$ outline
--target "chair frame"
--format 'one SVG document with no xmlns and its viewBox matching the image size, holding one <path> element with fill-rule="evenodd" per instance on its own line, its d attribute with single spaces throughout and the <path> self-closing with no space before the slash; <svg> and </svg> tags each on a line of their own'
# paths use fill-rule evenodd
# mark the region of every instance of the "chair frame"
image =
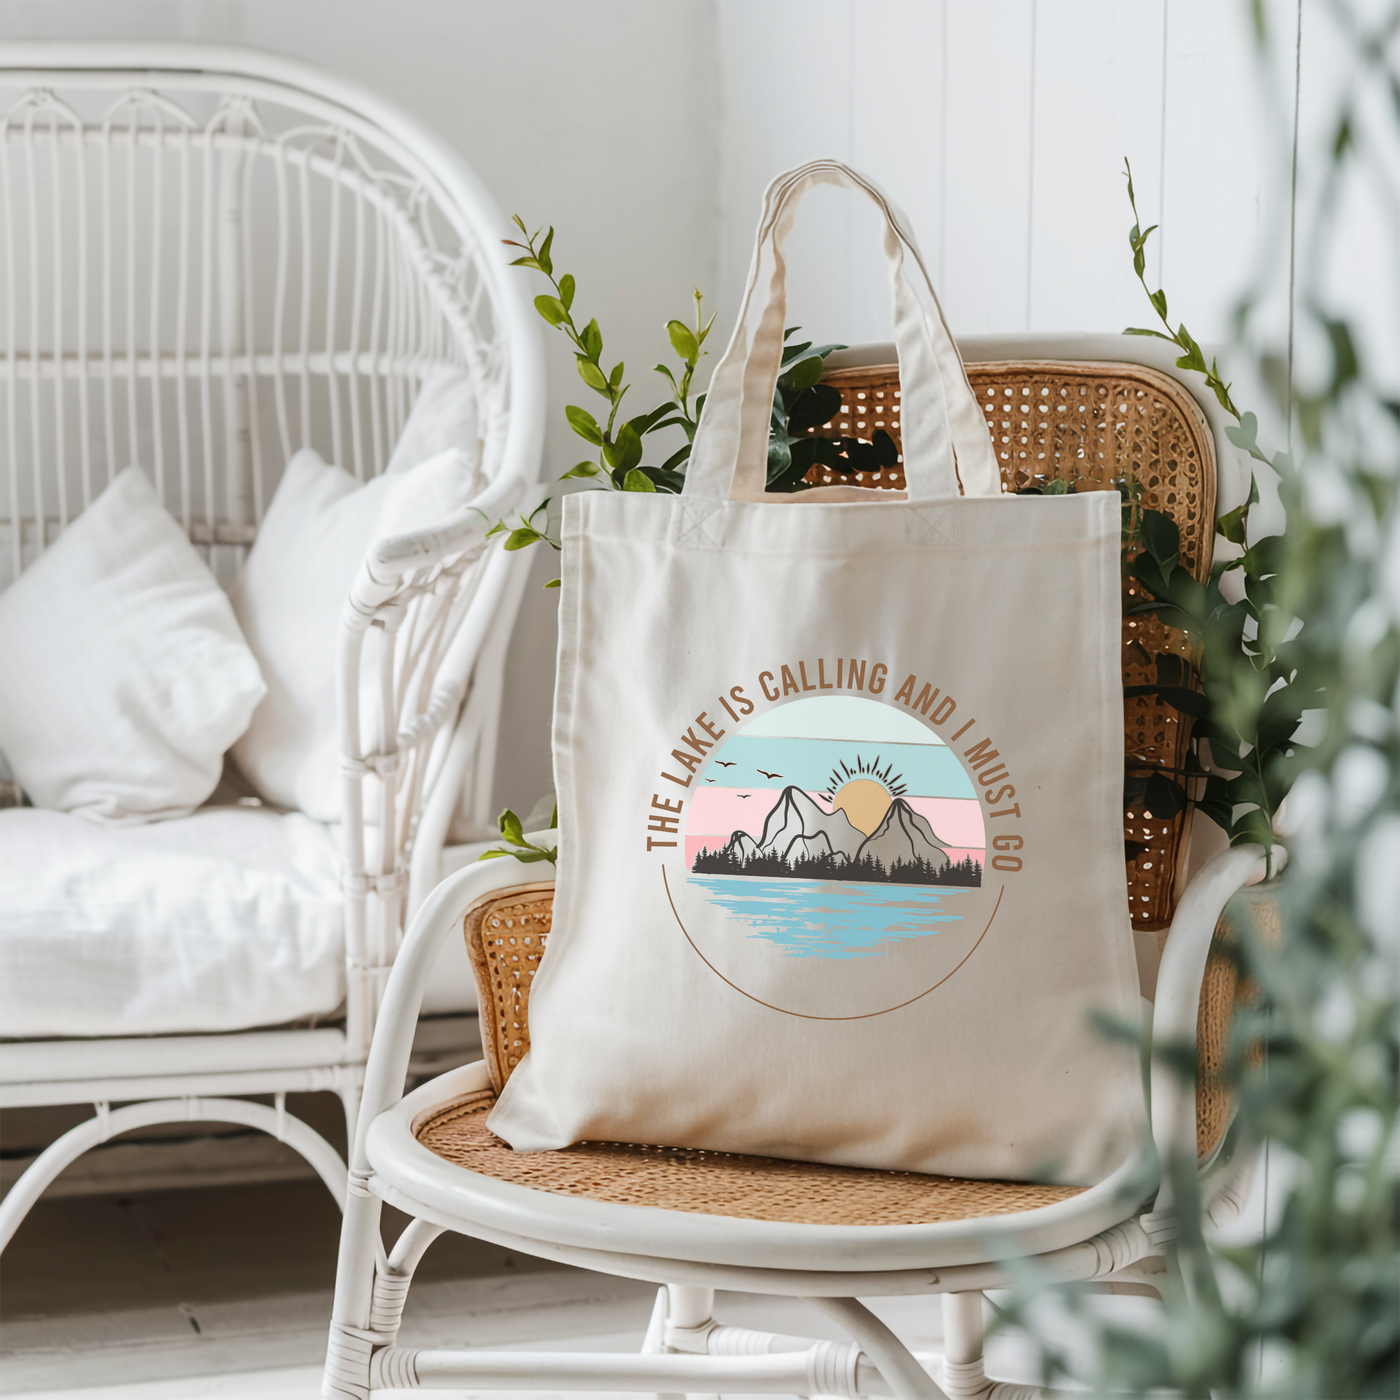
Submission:
<svg viewBox="0 0 1400 1400">
<path fill-rule="evenodd" d="M 989 1380 L 983 1367 L 983 1290 L 1010 1286 L 1025 1259 L 1050 1281 L 1147 1284 L 1174 1270 L 1174 1208 L 1168 1179 L 1156 1179 L 1156 1162 L 1197 1152 L 1196 1092 L 1154 1053 L 1151 1069 L 1151 1144 L 1104 1182 L 1068 1200 L 1017 1215 L 898 1227 L 810 1225 L 698 1214 L 552 1194 L 465 1170 L 432 1153 L 414 1134 L 427 1117 L 464 1094 L 493 1087 L 486 1062 L 464 1066 L 403 1094 L 417 1009 L 443 943 L 494 902 L 538 892 L 554 870 L 497 860 L 459 871 L 436 890 L 419 913 L 392 973 L 367 1072 L 362 1114 L 353 1150 L 323 1393 L 324 1400 L 367 1400 L 371 1387 L 652 1391 L 665 1394 L 731 1392 L 1031 1400 L 1041 1389 Z M 445 1229 L 541 1257 L 661 1285 L 640 1354 L 417 1350 L 396 1345 L 403 1305 L 417 1262 Z M 1263 848 L 1239 845 L 1207 860 L 1177 897 L 1157 976 L 1152 1033 L 1153 1052 L 1195 1043 L 1206 967 L 1225 905 L 1240 889 L 1265 877 Z M 838 1343 L 724 1327 L 712 1318 L 715 1288 L 808 1299 L 854 1340 Z M 1145 364 L 1182 379 L 1156 348 L 1109 337 L 1008 337 L 962 345 L 964 359 Z M 938 1357 L 915 1357 L 858 1297 L 941 1294 L 946 1351 Z M 1247 1192 L 1256 1153 L 1234 1133 L 1201 1163 L 1205 1209 L 1216 1224 L 1238 1213 Z M 1249 469 L 1229 450 L 1222 416 L 1188 383 L 1214 431 L 1219 475 L 1216 516 L 1245 499 Z M 408 1213 L 412 1222 L 387 1252 L 379 1230 L 384 1202 Z M 887 364 L 892 347 L 874 346 L 845 356 L 846 366 Z"/>
<path fill-rule="evenodd" d="M 0 542 L 17 573 L 132 459 L 153 467 L 157 490 L 217 571 L 229 579 L 251 545 L 274 483 L 263 467 L 308 444 L 366 477 L 382 470 L 420 382 L 440 366 L 464 367 L 476 384 L 487 488 L 470 507 L 426 530 L 378 543 L 362 566 L 346 604 L 338 643 L 346 1000 L 332 1022 L 226 1033 L 0 1042 L 0 1107 L 94 1103 L 97 1114 L 43 1151 L 0 1204 L 0 1248 L 48 1184 L 85 1150 L 123 1131 L 162 1122 L 222 1121 L 267 1131 L 300 1152 L 343 1203 L 346 1171 L 337 1151 L 285 1110 L 287 1092 L 331 1091 L 341 1098 L 351 1141 L 376 1017 L 407 920 L 437 882 L 449 824 L 463 802 L 483 835 L 489 820 L 505 655 L 529 561 L 491 547 L 484 530 L 533 492 L 542 452 L 544 372 L 538 327 L 500 245 L 506 221 L 463 159 L 437 135 L 360 85 L 273 53 L 201 44 L 30 42 L 5 46 L 0 83 L 24 90 L 0 121 L 9 313 L 0 329 L 0 461 L 9 458 Z M 54 259 L 42 276 L 37 236 L 62 160 L 72 158 L 79 212 L 91 184 L 120 201 L 124 168 L 128 218 L 147 179 L 154 191 L 149 274 L 128 235 L 124 287 L 113 220 L 68 229 L 52 194 Z M 278 182 L 276 263 L 261 267 L 252 192 Z M 370 745 L 362 741 L 359 676 L 365 652 L 379 679 Z M 21 419 L 26 417 L 33 476 L 20 473 Z M 473 1015 L 452 1021 L 458 1044 L 474 1040 Z M 83 118 L 72 103 L 106 101 L 102 119 Z M 149 325 L 135 315 L 148 276 Z M 77 268 L 66 273 L 63 249 L 77 246 Z M 160 191 L 179 210 L 176 235 Z M 28 219 L 28 248 L 11 224 Z M 234 1097 L 271 1094 L 272 1106 Z"/>
</svg>

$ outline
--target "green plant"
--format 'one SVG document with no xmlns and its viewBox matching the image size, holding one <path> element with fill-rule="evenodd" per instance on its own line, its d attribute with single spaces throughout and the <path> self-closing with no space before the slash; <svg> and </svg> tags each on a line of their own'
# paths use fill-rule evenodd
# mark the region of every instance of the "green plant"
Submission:
<svg viewBox="0 0 1400 1400">
<path fill-rule="evenodd" d="M 573 274 L 555 275 L 553 258 L 554 228 L 530 233 L 518 215 L 512 219 L 526 241 L 503 240 L 524 253 L 510 264 L 541 273 L 554 289 L 535 298 L 537 314 L 572 343 L 579 379 L 608 405 L 603 421 L 583 407 L 568 404 L 564 413 L 571 431 L 598 452 L 595 459 L 581 460 L 559 477 L 601 489 L 672 494 L 680 492 L 706 394 L 693 392 L 695 376 L 714 318 L 704 319 L 702 292 L 694 291 L 694 326 L 673 318 L 665 326 L 679 369 L 660 363 L 653 367 L 670 388 L 668 397 L 649 412 L 619 421 L 623 398 L 629 392 L 623 360 L 605 372 L 602 359 L 604 340 L 595 317 L 580 329 L 573 315 L 577 287 Z M 787 328 L 771 415 L 766 489 L 787 494 L 807 489 L 806 474 L 818 463 L 839 474 L 874 471 L 895 465 L 898 453 L 889 434 L 879 429 L 870 442 L 850 437 L 823 439 L 812 432 L 832 419 L 841 406 L 839 390 L 819 383 L 825 360 L 840 344 L 789 343 L 800 327 Z M 514 523 L 498 520 L 486 534 L 504 536 L 503 547 L 510 552 L 543 542 L 559 552 L 561 542 L 550 532 L 548 497 L 527 514 L 517 513 Z M 512 849 L 489 850 L 481 859 L 510 854 L 527 863 L 546 858 L 541 849 L 521 840 L 520 819 L 508 808 L 499 819 L 501 833 Z M 652 436 L 679 429 L 685 440 L 656 467 L 644 464 Z M 562 580 L 555 578 L 544 587 L 557 588 Z"/>
<path fill-rule="evenodd" d="M 1125 803 L 1141 803 L 1159 819 L 1177 815 L 1190 801 L 1228 834 L 1231 844 L 1255 842 L 1270 850 L 1276 813 L 1289 784 L 1288 761 L 1304 710 L 1322 705 L 1320 678 L 1306 663 L 1305 653 L 1279 624 L 1281 535 L 1249 540 L 1249 510 L 1259 499 L 1257 482 L 1252 479 L 1248 499 L 1218 520 L 1217 559 L 1205 584 L 1181 561 L 1179 529 L 1168 515 L 1140 507 L 1131 491 L 1124 487 L 1125 569 L 1146 596 L 1127 606 L 1127 612 L 1150 615 L 1186 635 L 1189 653 L 1163 652 L 1151 657 L 1157 672 L 1155 683 L 1125 688 L 1125 696 L 1154 695 L 1179 711 L 1192 726 L 1187 766 L 1178 770 L 1137 767 L 1125 776 Z M 1210 364 L 1183 322 L 1171 328 L 1165 291 L 1148 287 L 1145 276 L 1147 243 L 1157 224 L 1142 230 L 1129 165 L 1125 162 L 1128 197 L 1134 220 L 1128 236 L 1134 270 L 1165 330 L 1129 327 L 1124 334 L 1156 337 L 1178 348 L 1177 367 L 1202 374 L 1221 406 L 1237 420 L 1226 436 L 1258 462 L 1282 472 L 1290 469 L 1286 458 L 1271 459 L 1258 447 L 1256 415 L 1239 412 L 1213 358 Z"/>
<path fill-rule="evenodd" d="M 511 808 L 505 808 L 497 821 L 500 833 L 510 849 L 500 847 L 487 850 L 477 859 L 482 860 L 511 856 L 523 863 L 534 863 L 540 861 L 556 862 L 557 856 L 557 845 L 550 847 L 540 846 L 526 839 L 521 819 Z M 556 830 L 558 825 L 558 808 L 555 804 L 549 825 L 551 831 Z"/>
<path fill-rule="evenodd" d="M 680 363 L 677 370 L 661 362 L 653 367 L 669 387 L 668 397 L 649 412 L 618 421 L 623 399 L 629 390 L 623 360 L 605 371 L 602 359 L 604 340 L 595 317 L 580 329 L 573 315 L 577 284 L 572 274 L 555 275 L 553 259 L 554 227 L 531 234 L 517 214 L 512 220 L 527 241 L 504 240 L 524 253 L 510 264 L 536 271 L 548 279 L 553 291 L 534 298 L 538 315 L 572 342 L 578 374 L 585 385 L 608 404 L 602 421 L 586 408 L 569 404 L 564 412 L 571 431 L 597 451 L 596 459 L 583 459 L 560 476 L 617 490 L 672 493 L 680 492 L 706 394 L 699 393 L 691 400 L 695 375 L 714 321 L 703 317 L 703 295 L 696 289 L 694 325 L 674 319 L 665 323 L 670 344 Z M 807 489 L 806 474 L 818 463 L 842 475 L 894 466 L 898 455 L 891 437 L 879 430 L 870 442 L 854 438 L 825 439 L 811 432 L 829 421 L 840 407 L 839 391 L 819 383 L 826 357 L 840 345 L 788 344 L 798 327 L 785 331 L 780 376 L 775 390 L 771 420 L 767 480 L 770 492 L 793 492 Z M 514 550 L 541 542 L 560 548 L 539 517 L 547 513 L 548 499 L 513 527 L 499 521 L 489 534 L 505 533 L 505 549 Z M 656 467 L 644 463 L 651 436 L 678 429 L 686 439 Z"/>
<path fill-rule="evenodd" d="M 1255 735 L 1258 817 L 1234 838 L 1275 841 L 1261 814 L 1290 790 L 1289 860 L 1281 875 L 1236 901 L 1240 937 L 1230 952 L 1256 997 L 1237 1011 L 1221 1077 L 1238 1104 L 1225 1153 L 1268 1148 L 1269 1213 L 1258 1233 L 1223 1244 L 1202 1219 L 1202 1180 L 1193 1151 L 1161 1163 L 1176 1214 L 1178 1271 L 1160 1278 L 1166 1317 L 1149 1331 L 1115 1322 L 1072 1290 L 1057 1295 L 1092 1348 L 1094 1393 L 1351 1400 L 1400 1396 L 1400 977 L 1396 965 L 1400 792 L 1400 397 L 1369 369 L 1346 320 L 1328 304 L 1325 278 L 1344 182 L 1383 177 L 1391 214 L 1400 206 L 1393 170 L 1377 153 L 1400 149 L 1400 80 L 1391 57 L 1400 29 L 1400 7 L 1368 20 L 1341 2 L 1321 13 L 1354 67 L 1325 133 L 1330 163 L 1300 206 L 1296 335 L 1321 348 L 1324 367 L 1300 381 L 1285 353 L 1259 355 L 1260 367 L 1292 436 L 1293 451 L 1261 452 L 1253 416 L 1235 411 L 1228 387 L 1181 326 L 1170 338 L 1240 422 L 1231 439 L 1278 473 L 1287 529 L 1264 550 L 1248 537 L 1248 506 L 1222 524 L 1250 607 L 1228 618 L 1235 651 L 1204 630 L 1201 668 L 1209 721 L 1243 742 Z M 1039 1338 L 1046 1381 L 1078 1370 L 1037 1313 L 1055 1291 L 1030 1278 L 1002 1311 Z M 1321 710 L 1318 743 L 1282 739 L 1303 696 Z M 1175 603 L 1169 539 L 1144 548 L 1161 573 L 1159 602 Z M 1168 1047 L 1166 1068 L 1195 1074 L 1191 1046 Z M 1249 916 L 1267 906 L 1278 915 L 1275 937 Z M 1181 620 L 1189 624 L 1212 612 L 1188 596 Z M 1146 235 L 1135 225 L 1130 240 L 1139 278 Z M 1266 11 L 1254 8 L 1259 43 L 1267 49 Z M 1246 298 L 1238 320 L 1248 330 L 1254 302 Z M 1148 292 L 1165 324 L 1166 297 Z"/>
</svg>

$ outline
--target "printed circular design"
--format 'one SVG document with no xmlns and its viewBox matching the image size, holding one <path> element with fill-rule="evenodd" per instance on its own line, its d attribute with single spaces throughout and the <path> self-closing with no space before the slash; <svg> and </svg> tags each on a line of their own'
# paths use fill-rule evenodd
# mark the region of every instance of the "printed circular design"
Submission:
<svg viewBox="0 0 1400 1400">
<path fill-rule="evenodd" d="M 795 698 L 755 716 L 720 742 L 697 775 L 697 792 L 687 807 L 683 855 L 663 870 L 667 895 L 681 932 L 712 971 L 742 994 L 774 1010 L 806 1018 L 842 1020 L 885 1014 L 925 997 L 960 969 L 985 935 L 1001 901 L 1001 880 L 983 881 L 987 839 L 978 791 L 966 769 L 931 726 L 915 715 L 863 695 Z"/>
</svg>

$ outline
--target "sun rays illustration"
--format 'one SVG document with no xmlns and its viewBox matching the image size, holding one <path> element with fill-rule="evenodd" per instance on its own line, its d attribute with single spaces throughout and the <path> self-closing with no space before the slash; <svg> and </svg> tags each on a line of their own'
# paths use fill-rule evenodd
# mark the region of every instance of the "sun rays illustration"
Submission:
<svg viewBox="0 0 1400 1400">
<path fill-rule="evenodd" d="M 907 790 L 903 782 L 903 774 L 893 774 L 893 764 L 886 763 L 882 770 L 880 756 L 868 763 L 857 755 L 855 762 L 856 766 L 852 768 L 844 761 L 838 763 L 829 776 L 826 788 L 821 795 L 828 800 L 832 799 L 838 790 L 851 780 L 862 778 L 880 783 L 892 797 L 903 796 Z"/>
</svg>

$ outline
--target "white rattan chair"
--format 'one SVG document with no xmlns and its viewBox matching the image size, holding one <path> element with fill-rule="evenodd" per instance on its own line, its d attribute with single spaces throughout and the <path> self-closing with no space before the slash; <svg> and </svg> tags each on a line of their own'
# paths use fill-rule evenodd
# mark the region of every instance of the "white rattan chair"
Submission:
<svg viewBox="0 0 1400 1400">
<path fill-rule="evenodd" d="M 541 452 L 543 368 L 533 317 L 503 259 L 501 214 L 460 157 L 431 132 L 361 87 L 273 54 L 188 44 L 7 43 L 0 60 L 0 583 L 11 581 L 130 463 L 139 463 L 225 585 L 238 571 L 289 456 L 306 445 L 365 480 L 383 469 L 424 377 L 446 366 L 466 371 L 475 390 L 486 488 L 473 509 L 371 552 L 347 601 L 340 638 L 345 1005 L 329 1022 L 216 1034 L 0 1043 L 0 1107 L 95 1103 L 97 1115 L 58 1140 L 33 1163 L 0 1207 L 0 1240 L 7 1240 L 47 1184 L 83 1151 L 117 1133 L 163 1121 L 206 1120 L 248 1124 L 287 1141 L 343 1198 L 345 1165 L 322 1138 L 284 1112 L 287 1092 L 330 1091 L 340 1095 L 352 1133 L 375 1017 L 407 916 L 438 881 L 445 835 L 460 801 L 487 826 L 505 650 L 524 583 L 525 560 L 487 544 L 484 528 L 533 488 Z M 381 679 L 375 752 L 362 749 L 357 677 L 365 648 Z M 471 1043 L 468 1005 L 449 1040 Z M 371 772 L 380 778 L 369 814 L 362 793 Z M 273 1106 L 230 1096 L 275 1095 Z"/>
<path fill-rule="evenodd" d="M 1198 1045 L 1198 1091 L 1153 1064 L 1152 1144 L 1102 1183 L 1086 1190 L 853 1170 L 692 1151 L 587 1142 L 557 1153 L 515 1154 L 484 1127 L 486 1112 L 529 1045 L 529 987 L 550 932 L 553 868 L 496 860 L 452 875 L 425 903 L 394 966 L 370 1058 L 352 1164 L 323 1394 L 326 1400 L 366 1400 L 371 1387 L 726 1392 L 1033 1400 L 1038 1388 L 989 1381 L 983 1367 L 983 1290 L 1011 1286 L 1010 1260 L 1031 1257 L 1049 1280 L 1151 1286 L 1173 1263 L 1174 1211 L 1155 1162 L 1182 1152 L 1199 1161 L 1212 1218 L 1227 1219 L 1240 1208 L 1255 1153 L 1230 1131 L 1230 1096 L 1216 1074 L 1234 1000 L 1233 966 L 1212 941 L 1230 936 L 1222 915 L 1228 900 L 1265 871 L 1262 850 L 1243 846 L 1219 854 L 1184 886 L 1186 820 L 1129 811 L 1128 885 L 1140 946 L 1154 948 L 1169 927 L 1155 984 L 1154 1045 Z M 1183 557 L 1198 573 L 1208 570 L 1216 509 L 1215 458 L 1222 458 L 1222 511 L 1242 500 L 1248 479 L 1221 432 L 1224 422 L 1157 351 L 1102 336 L 1053 341 L 1021 337 L 962 346 L 1008 482 L 1023 486 L 1035 478 L 1109 479 L 1126 468 L 1143 484 L 1145 504 L 1169 511 L 1182 527 Z M 395 1345 L 403 1304 L 419 1258 L 445 1229 L 534 1255 L 662 1285 L 641 1354 L 420 1350 Z M 442 946 L 463 928 L 479 984 L 487 1057 L 403 1093 L 417 1007 Z M 850 1335 L 848 1344 L 720 1326 L 712 1315 L 715 1288 L 809 1299 Z M 887 348 L 852 356 L 828 374 L 846 403 L 831 433 L 898 427 L 898 382 Z M 918 1358 L 858 1298 L 942 1294 L 945 1354 Z M 1133 701 L 1124 706 L 1129 762 L 1177 762 L 1184 736 L 1172 715 Z M 413 1218 L 387 1255 L 378 1232 L 385 1201 Z M 1139 645 L 1141 618 L 1126 618 L 1125 679 L 1136 680 Z M 867 485 L 900 485 L 900 470 Z"/>
</svg>

